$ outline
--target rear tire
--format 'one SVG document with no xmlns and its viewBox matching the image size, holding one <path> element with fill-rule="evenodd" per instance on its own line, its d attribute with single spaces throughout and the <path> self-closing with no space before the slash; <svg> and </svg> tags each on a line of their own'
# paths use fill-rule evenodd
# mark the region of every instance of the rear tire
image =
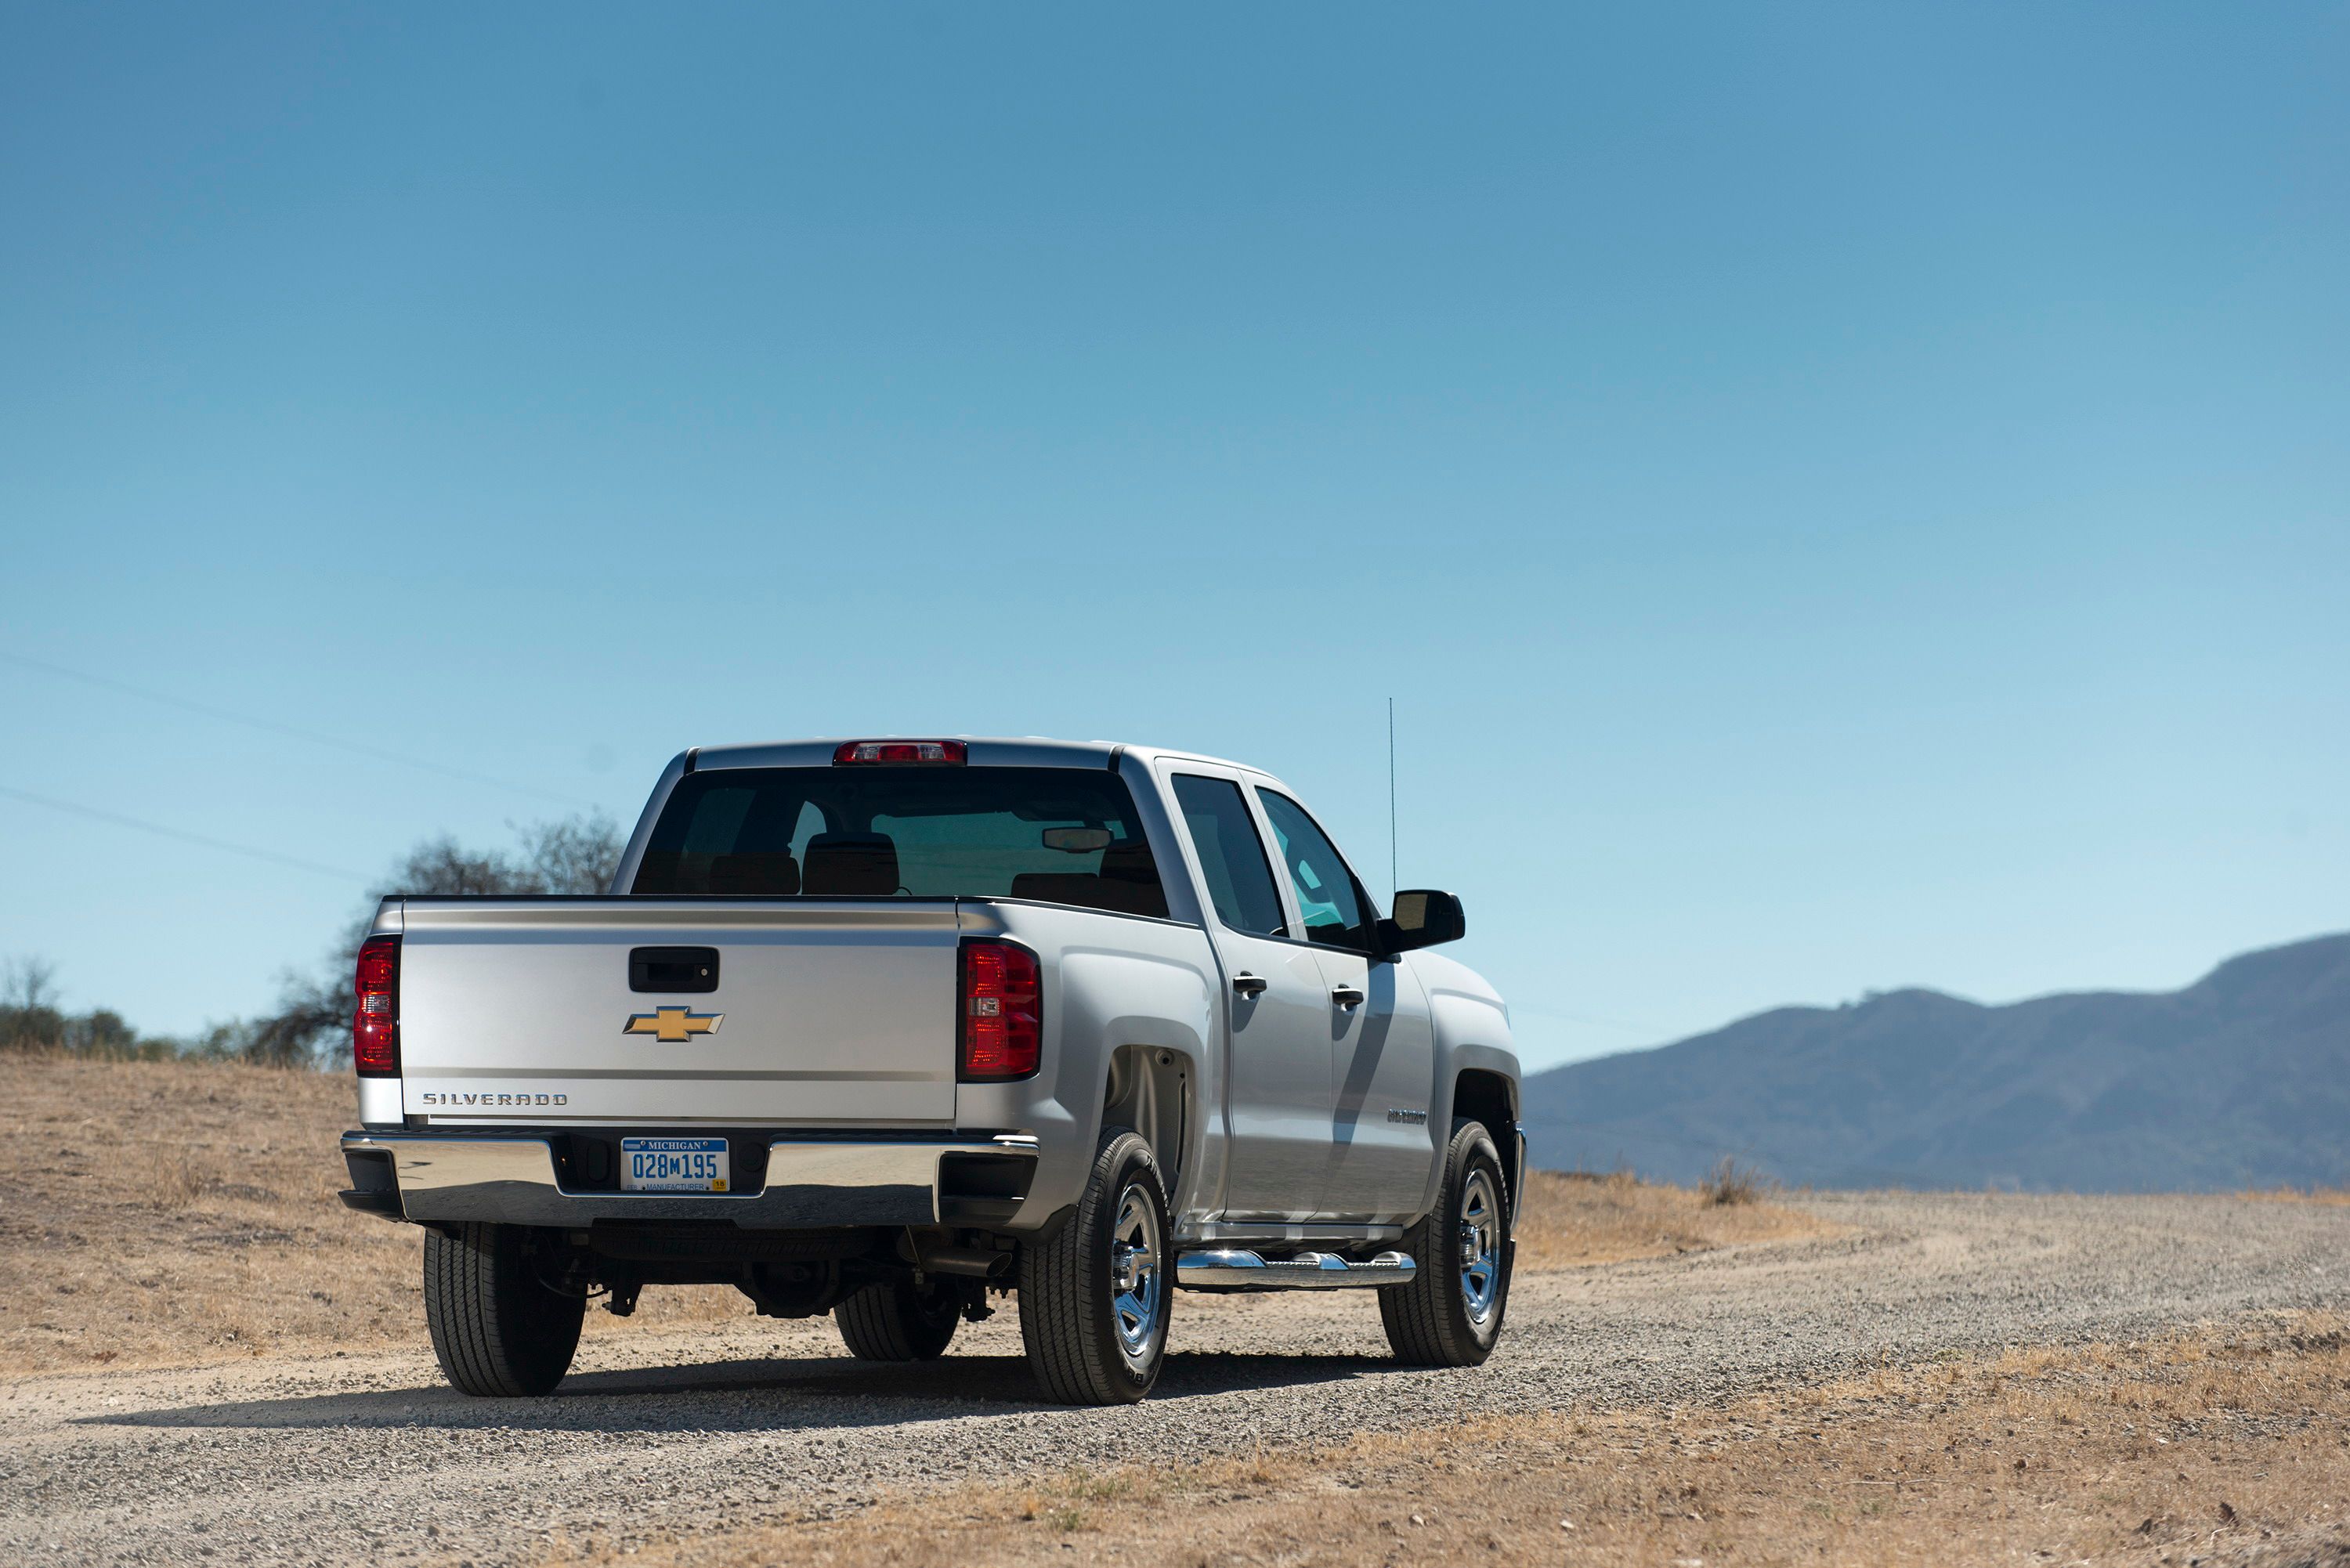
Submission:
<svg viewBox="0 0 2350 1568">
<path fill-rule="evenodd" d="M 1398 1360 L 1410 1365 L 1456 1367 L 1480 1365 L 1490 1355 L 1503 1327 L 1513 1255 L 1503 1167 L 1492 1137 L 1482 1123 L 1458 1118 L 1446 1154 L 1444 1180 L 1435 1208 L 1405 1235 L 1403 1246 L 1419 1264 L 1410 1282 L 1379 1289 L 1379 1306 L 1388 1338 Z"/>
<path fill-rule="evenodd" d="M 1022 1248 L 1018 1289 L 1021 1327 L 1029 1364 L 1045 1397 L 1058 1403 L 1114 1406 L 1140 1401 L 1154 1386 L 1163 1362 L 1174 1275 L 1168 1203 L 1150 1145 L 1130 1129 L 1111 1127 L 1104 1131 L 1091 1174 L 1074 1210 L 1052 1238 Z"/>
<path fill-rule="evenodd" d="M 532 1231 L 525 1227 L 472 1223 L 460 1226 L 454 1238 L 428 1229 L 423 1250 L 423 1292 L 428 1327 L 436 1357 L 450 1385 L 466 1395 L 483 1397 L 539 1397 L 550 1393 L 568 1370 L 580 1334 L 586 1303 L 584 1297 L 558 1293 L 541 1282 Z"/>
<path fill-rule="evenodd" d="M 955 1334 L 962 1309 L 962 1292 L 934 1281 L 919 1287 L 910 1280 L 869 1283 L 836 1305 L 832 1314 L 842 1338 L 851 1354 L 862 1360 L 899 1363 L 935 1359 L 944 1353 Z"/>
</svg>

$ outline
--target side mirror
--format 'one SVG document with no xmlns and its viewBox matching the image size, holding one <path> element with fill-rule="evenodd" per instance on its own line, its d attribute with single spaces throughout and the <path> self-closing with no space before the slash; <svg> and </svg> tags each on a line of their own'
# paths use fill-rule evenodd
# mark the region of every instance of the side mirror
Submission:
<svg viewBox="0 0 2350 1568">
<path fill-rule="evenodd" d="M 1438 889 L 1400 890 L 1395 897 L 1392 917 L 1378 923 L 1380 944 L 1384 952 L 1398 953 L 1460 940 L 1465 935 L 1465 915 L 1458 897 Z"/>
</svg>

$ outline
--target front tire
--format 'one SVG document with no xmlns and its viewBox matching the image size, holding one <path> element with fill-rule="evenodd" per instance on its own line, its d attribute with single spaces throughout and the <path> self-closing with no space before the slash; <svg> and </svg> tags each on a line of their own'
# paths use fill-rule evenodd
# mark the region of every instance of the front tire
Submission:
<svg viewBox="0 0 2350 1568">
<path fill-rule="evenodd" d="M 1030 1243 L 1022 1249 L 1018 1292 L 1022 1334 L 1032 1371 L 1046 1397 L 1066 1404 L 1112 1405 L 1138 1402 L 1151 1391 L 1163 1362 L 1173 1281 L 1172 1231 L 1165 1192 L 1149 1144 L 1128 1128 L 1105 1128 L 1093 1168 L 1076 1208 L 1051 1240 Z"/>
<path fill-rule="evenodd" d="M 1407 1234 L 1403 1245 L 1420 1265 L 1410 1282 L 1378 1291 L 1382 1319 L 1391 1348 L 1399 1362 L 1426 1366 L 1472 1366 L 1485 1361 L 1501 1335 L 1513 1255 L 1503 1168 L 1492 1137 L 1481 1123 L 1458 1118 L 1446 1153 L 1444 1179 L 1435 1209 Z"/>
<path fill-rule="evenodd" d="M 955 1334 L 962 1309 L 961 1292 L 933 1280 L 920 1288 L 910 1280 L 868 1283 L 836 1306 L 832 1314 L 844 1342 L 854 1356 L 868 1361 L 900 1363 L 935 1359 L 944 1353 Z"/>
<path fill-rule="evenodd" d="M 454 1236 L 428 1229 L 423 1250 L 423 1295 L 432 1344 L 445 1377 L 458 1391 L 478 1397 L 538 1397 L 550 1393 L 567 1373 L 577 1348 L 586 1305 L 584 1297 L 559 1293 L 543 1282 L 531 1230 L 519 1226 L 471 1223 L 459 1226 Z"/>
</svg>

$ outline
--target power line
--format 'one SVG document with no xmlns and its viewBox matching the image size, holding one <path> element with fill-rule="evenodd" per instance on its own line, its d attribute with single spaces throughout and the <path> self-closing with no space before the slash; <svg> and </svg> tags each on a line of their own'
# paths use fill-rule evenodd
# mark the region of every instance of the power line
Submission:
<svg viewBox="0 0 2350 1568">
<path fill-rule="evenodd" d="M 2 649 L 1 661 L 226 722 L 236 723 L 318 745 L 476 784 L 486 785 L 577 806 L 596 805 L 578 797 L 412 757 L 359 742 L 161 692 Z"/>
<path fill-rule="evenodd" d="M 0 785 L 0 795 L 68 814 L 251 858 L 365 884 L 375 879 L 355 871 L 328 866 L 268 850 L 226 841 L 44 795 Z"/>
</svg>

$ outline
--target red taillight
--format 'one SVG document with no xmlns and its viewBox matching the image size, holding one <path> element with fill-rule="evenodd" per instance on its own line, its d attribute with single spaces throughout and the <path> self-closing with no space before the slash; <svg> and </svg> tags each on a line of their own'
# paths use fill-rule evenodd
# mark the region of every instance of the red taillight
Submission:
<svg viewBox="0 0 2350 1568">
<path fill-rule="evenodd" d="M 967 758 L 966 742 L 951 740 L 928 741 L 891 741 L 845 742 L 835 750 L 835 765 L 885 763 L 965 764 Z"/>
<path fill-rule="evenodd" d="M 357 961 L 355 985 L 357 1002 L 353 1031 L 354 1063 L 359 1075 L 396 1076 L 399 1071 L 397 1018 L 400 938 L 379 936 L 365 940 Z"/>
<path fill-rule="evenodd" d="M 968 1082 L 1015 1079 L 1036 1072 L 1041 1050 L 1041 1002 L 1038 961 L 1033 951 L 1010 942 L 990 939 L 966 939 L 961 948 L 961 1014 L 959 1079 Z"/>
</svg>

